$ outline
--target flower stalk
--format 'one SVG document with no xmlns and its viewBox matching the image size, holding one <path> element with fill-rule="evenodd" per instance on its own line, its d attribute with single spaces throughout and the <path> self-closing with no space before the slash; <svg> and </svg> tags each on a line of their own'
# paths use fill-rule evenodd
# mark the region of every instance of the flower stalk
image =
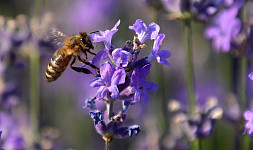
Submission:
<svg viewBox="0 0 253 150">
<path fill-rule="evenodd" d="M 191 23 L 191 19 L 189 18 L 184 20 L 184 24 L 185 42 L 185 63 L 187 79 L 187 87 L 189 99 L 190 112 L 193 116 L 194 113 L 195 107 L 195 87 L 194 70 L 193 62 L 192 51 L 192 34 Z"/>
<path fill-rule="evenodd" d="M 39 55 L 38 51 L 35 50 L 31 50 L 29 59 L 30 61 L 30 114 L 31 120 L 32 132 L 34 137 L 31 139 L 35 139 L 33 140 L 37 141 L 39 135 L 38 131 L 39 127 L 39 119 L 38 121 L 39 115 L 39 86 L 40 78 L 39 73 L 40 75 L 39 66 L 39 61 L 40 63 Z"/>
</svg>

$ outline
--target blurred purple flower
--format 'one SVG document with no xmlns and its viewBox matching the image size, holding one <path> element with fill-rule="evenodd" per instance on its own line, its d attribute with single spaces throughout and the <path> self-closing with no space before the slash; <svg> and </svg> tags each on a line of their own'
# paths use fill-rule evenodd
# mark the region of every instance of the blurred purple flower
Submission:
<svg viewBox="0 0 253 150">
<path fill-rule="evenodd" d="M 131 56 L 131 53 L 127 52 L 128 51 L 123 50 L 120 48 L 113 50 L 112 54 L 113 58 L 116 62 L 116 66 L 123 67 L 127 67 L 128 63 L 128 57 Z"/>
<path fill-rule="evenodd" d="M 146 81 L 146 77 L 150 72 L 150 70 L 151 64 L 148 64 L 146 65 L 139 69 L 139 68 L 134 69 L 134 70 L 131 77 L 132 80 L 131 85 L 132 86 L 136 88 L 136 92 L 134 96 L 134 101 L 139 102 L 137 101 L 142 100 L 147 104 L 149 101 L 149 96 L 148 92 L 153 92 L 157 90 L 158 88 L 154 83 L 150 81 Z"/>
<path fill-rule="evenodd" d="M 253 79 L 253 72 L 251 72 L 248 76 L 252 81 Z"/>
<path fill-rule="evenodd" d="M 3 146 L 4 147 L 9 150 L 25 149 L 24 140 L 24 139 L 21 133 L 19 125 L 14 118 L 10 115 L 6 113 L 2 112 L 0 114 L 0 128 L 3 132 L 4 131 L 3 137 L 4 141 Z"/>
<path fill-rule="evenodd" d="M 106 62 L 102 64 L 100 69 L 101 77 L 97 77 L 97 78 L 89 82 L 89 85 L 92 87 L 100 87 L 98 91 L 97 90 L 97 94 L 96 98 L 100 100 L 104 98 L 107 94 L 108 93 L 110 93 L 110 97 L 114 99 L 118 98 L 119 94 L 119 91 L 117 85 L 122 84 L 125 82 L 126 74 L 124 69 L 120 67 L 118 67 L 115 69 L 113 65 L 108 61 L 106 61 Z"/>
<path fill-rule="evenodd" d="M 6 138 L 8 139 L 5 139 L 4 146 L 6 149 L 11 150 L 18 150 L 25 149 L 25 146 L 24 139 L 20 133 L 13 133 Z"/>
<path fill-rule="evenodd" d="M 211 135 L 214 129 L 214 127 L 216 120 L 209 117 L 208 118 L 208 114 L 202 113 L 198 118 L 190 120 L 188 120 L 188 123 L 193 135 L 193 137 L 200 138 L 207 137 Z"/>
<path fill-rule="evenodd" d="M 159 64 L 160 63 L 170 66 L 169 65 L 169 64 L 167 60 L 165 60 L 171 56 L 171 55 L 170 51 L 166 50 L 159 49 L 159 47 L 162 43 L 162 42 L 165 37 L 165 35 L 163 34 L 158 34 L 154 41 L 154 42 L 153 48 L 151 54 L 148 59 L 148 61 L 151 63 L 155 58 Z"/>
<path fill-rule="evenodd" d="M 250 138 L 253 134 L 253 110 L 251 109 L 252 110 L 247 110 L 244 114 L 244 118 L 247 122 L 245 125 L 244 133 L 242 134 L 245 134 L 248 129 L 248 134 Z"/>
<path fill-rule="evenodd" d="M 182 5 L 184 4 L 182 4 L 184 0 L 162 0 L 162 2 L 165 8 L 168 12 L 173 14 L 180 15 L 182 14 Z"/>
<path fill-rule="evenodd" d="M 229 8 L 221 11 L 215 19 L 213 25 L 212 25 L 205 30 L 205 34 L 206 38 L 214 40 L 213 41 L 213 47 L 218 51 L 227 52 L 229 51 L 231 46 L 230 47 L 231 42 L 239 33 L 241 29 L 241 23 L 240 19 L 236 18 L 237 15 L 239 10 L 242 6 L 242 3 L 238 2 L 236 2 Z"/>
<path fill-rule="evenodd" d="M 133 26 L 129 26 L 129 29 L 134 30 L 136 32 L 137 36 L 137 37 L 141 43 L 143 43 L 147 40 L 151 40 L 155 39 L 158 34 L 160 30 L 160 26 L 155 23 L 154 22 L 150 23 L 148 27 L 147 26 L 141 19 L 137 19 L 134 25 L 133 23 Z"/>
<path fill-rule="evenodd" d="M 201 20 L 205 20 L 208 19 L 208 18 L 216 13 L 220 4 L 222 4 L 222 0 L 200 0 L 202 1 L 197 1 L 193 2 L 193 6 L 196 8 L 197 12 L 197 14 Z"/>
<path fill-rule="evenodd" d="M 223 0 L 225 5 L 228 6 L 232 5 L 234 2 L 234 0 Z"/>
<path fill-rule="evenodd" d="M 1 141 L 2 132 L 1 130 L 0 133 L 0 139 Z M 5 150 L 2 148 L 0 148 L 0 150 Z"/>
</svg>

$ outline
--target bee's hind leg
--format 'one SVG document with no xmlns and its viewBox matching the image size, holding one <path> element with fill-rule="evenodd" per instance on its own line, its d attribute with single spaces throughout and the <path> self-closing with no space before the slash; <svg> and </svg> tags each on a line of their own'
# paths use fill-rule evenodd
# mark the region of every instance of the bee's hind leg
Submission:
<svg viewBox="0 0 253 150">
<path fill-rule="evenodd" d="M 72 69 L 77 72 L 81 72 L 87 74 L 92 74 L 95 78 L 95 76 L 89 69 L 78 67 L 74 67 L 73 64 L 75 63 L 76 59 L 76 57 L 74 57 L 74 58 L 70 65 L 71 69 Z"/>
</svg>

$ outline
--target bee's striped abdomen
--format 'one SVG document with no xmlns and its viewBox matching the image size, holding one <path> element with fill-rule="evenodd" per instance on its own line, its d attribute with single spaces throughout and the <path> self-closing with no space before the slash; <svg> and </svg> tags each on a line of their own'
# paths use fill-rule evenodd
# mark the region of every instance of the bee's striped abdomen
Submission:
<svg viewBox="0 0 253 150">
<path fill-rule="evenodd" d="M 64 49 L 62 48 L 61 48 L 56 51 L 55 52 L 52 58 L 51 59 L 50 63 L 48 64 L 47 69 L 45 73 L 46 77 L 46 81 L 49 82 L 51 82 L 57 80 L 57 79 L 62 73 L 66 68 L 67 67 L 69 62 L 71 59 L 71 55 L 65 55 L 65 53 L 63 53 Z"/>
</svg>

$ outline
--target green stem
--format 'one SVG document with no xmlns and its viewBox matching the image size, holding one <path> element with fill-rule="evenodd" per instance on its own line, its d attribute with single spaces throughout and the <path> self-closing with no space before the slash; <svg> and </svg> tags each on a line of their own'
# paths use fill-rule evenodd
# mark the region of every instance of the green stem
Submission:
<svg viewBox="0 0 253 150">
<path fill-rule="evenodd" d="M 110 142 L 105 142 L 105 150 L 109 150 L 110 148 Z"/>
<path fill-rule="evenodd" d="M 40 96 L 39 89 L 39 83 L 40 79 L 39 62 L 40 64 L 39 54 L 36 50 L 31 50 L 30 56 L 29 60 L 30 58 L 30 117 L 32 129 L 33 137 L 34 135 L 33 139 L 36 141 L 38 139 L 39 119 L 39 94 Z"/>
<path fill-rule="evenodd" d="M 242 150 L 250 150 L 250 139 L 247 135 L 243 135 L 242 140 Z"/>
<path fill-rule="evenodd" d="M 244 111 L 245 108 L 246 109 L 248 104 L 247 103 L 246 89 L 247 73 L 247 60 L 246 56 L 242 56 L 242 58 L 240 60 L 240 66 L 239 87 L 239 95 L 241 103 L 241 105 Z M 242 146 L 241 144 L 242 148 L 240 149 L 245 150 L 249 150 L 250 148 L 250 142 L 249 137 L 244 135 L 242 138 Z"/>
<path fill-rule="evenodd" d="M 245 56 L 241 56 L 243 57 L 240 60 L 240 74 L 239 78 L 240 76 L 239 83 L 239 94 L 242 106 L 244 109 L 247 108 L 247 102 L 246 89 L 247 73 L 247 58 Z"/>
<path fill-rule="evenodd" d="M 200 147 L 200 140 L 196 139 L 192 141 L 191 144 L 191 150 L 201 150 Z"/>
<path fill-rule="evenodd" d="M 185 63 L 187 79 L 187 86 L 189 102 L 190 112 L 191 116 L 194 116 L 195 108 L 195 87 L 194 68 L 192 51 L 192 30 L 191 21 L 191 17 L 184 19 L 184 24 L 185 42 Z M 200 150 L 199 143 L 200 142 L 198 139 L 194 139 L 196 140 L 192 141 L 191 150 Z"/>
<path fill-rule="evenodd" d="M 189 99 L 190 111 L 191 115 L 195 114 L 194 113 L 195 107 L 195 84 L 194 73 L 194 69 L 192 53 L 192 39 L 191 41 L 192 36 L 191 23 L 191 19 L 189 18 L 184 21 L 184 25 L 185 41 L 185 61 L 186 59 L 185 63 L 187 79 L 187 87 Z"/>
<path fill-rule="evenodd" d="M 108 99 L 107 106 L 108 115 L 109 121 L 112 117 L 113 111 L 113 107 L 114 99 L 110 99 L 109 101 Z"/>
</svg>

